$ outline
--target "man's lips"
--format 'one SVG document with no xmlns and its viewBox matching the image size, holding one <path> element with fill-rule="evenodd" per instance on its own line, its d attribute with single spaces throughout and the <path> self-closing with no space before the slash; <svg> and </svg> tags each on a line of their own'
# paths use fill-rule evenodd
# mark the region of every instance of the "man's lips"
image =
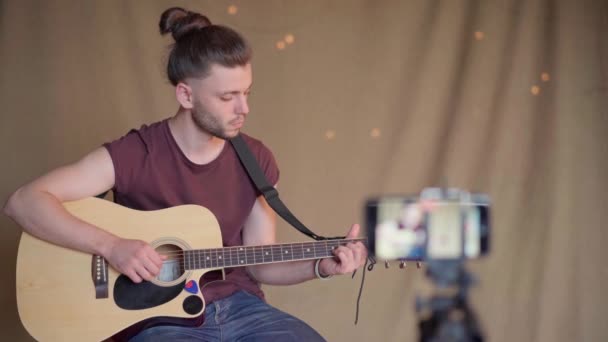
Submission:
<svg viewBox="0 0 608 342">
<path fill-rule="evenodd" d="M 243 126 L 244 122 L 244 120 L 234 120 L 236 121 L 232 121 L 231 124 L 233 126 L 236 128 L 241 128 Z"/>
</svg>

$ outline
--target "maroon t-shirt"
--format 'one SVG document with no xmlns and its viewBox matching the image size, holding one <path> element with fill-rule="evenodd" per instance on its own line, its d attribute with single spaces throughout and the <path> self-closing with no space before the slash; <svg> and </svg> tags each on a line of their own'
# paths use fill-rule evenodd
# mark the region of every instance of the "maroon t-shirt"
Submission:
<svg viewBox="0 0 608 342">
<path fill-rule="evenodd" d="M 132 130 L 126 135 L 105 145 L 114 163 L 115 175 L 114 197 L 116 202 L 127 207 L 139 210 L 156 210 L 186 204 L 196 204 L 206 207 L 216 216 L 221 229 L 224 246 L 242 246 L 242 232 L 243 226 L 257 198 L 260 194 L 248 176 L 231 144 L 226 142 L 219 156 L 208 164 L 201 165 L 191 162 L 180 149 L 171 132 L 167 120 L 143 126 L 138 130 Z M 226 281 L 214 282 L 203 288 L 203 295 L 208 303 L 228 296 L 240 289 L 247 291 L 264 299 L 264 295 L 258 283 L 248 275 L 245 268 L 236 268 L 226 269 Z M 242 135 L 264 172 L 270 184 L 276 184 L 279 177 L 279 171 L 272 153 L 262 142 L 246 135 Z"/>
</svg>

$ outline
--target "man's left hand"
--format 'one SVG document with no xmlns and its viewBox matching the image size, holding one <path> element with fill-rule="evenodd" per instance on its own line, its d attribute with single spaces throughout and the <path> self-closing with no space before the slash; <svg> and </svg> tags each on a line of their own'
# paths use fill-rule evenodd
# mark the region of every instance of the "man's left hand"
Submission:
<svg viewBox="0 0 608 342">
<path fill-rule="evenodd" d="M 327 258 L 322 260 L 319 265 L 319 273 L 323 276 L 327 276 L 339 274 L 344 274 L 352 272 L 364 264 L 367 257 L 367 249 L 361 241 L 350 242 L 345 245 L 341 245 L 334 249 L 333 252 L 335 256 L 334 258 Z M 345 239 L 352 239 L 357 238 L 360 230 L 359 224 L 353 224 Z"/>
</svg>

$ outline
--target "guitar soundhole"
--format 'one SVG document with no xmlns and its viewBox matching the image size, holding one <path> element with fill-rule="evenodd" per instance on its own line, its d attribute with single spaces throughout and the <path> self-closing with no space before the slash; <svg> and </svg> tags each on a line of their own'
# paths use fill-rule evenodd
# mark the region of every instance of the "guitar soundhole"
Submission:
<svg viewBox="0 0 608 342">
<path fill-rule="evenodd" d="M 161 282 L 172 282 L 180 278 L 185 272 L 184 268 L 183 259 L 183 250 L 178 246 L 171 244 L 165 244 L 155 248 L 159 254 L 167 256 L 167 260 L 164 260 L 163 265 L 158 276 L 157 275 L 157 280 Z"/>
</svg>

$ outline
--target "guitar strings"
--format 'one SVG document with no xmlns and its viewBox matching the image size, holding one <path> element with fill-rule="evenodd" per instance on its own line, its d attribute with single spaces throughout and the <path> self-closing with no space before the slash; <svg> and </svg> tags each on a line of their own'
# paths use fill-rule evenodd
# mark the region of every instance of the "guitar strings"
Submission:
<svg viewBox="0 0 608 342">
<path fill-rule="evenodd" d="M 177 250 L 160 252 L 161 255 L 169 257 L 167 260 L 163 260 L 162 265 L 169 264 L 185 269 L 185 264 L 194 265 L 211 263 L 211 267 L 219 266 L 231 266 L 240 265 L 234 261 L 242 261 L 240 253 L 245 252 L 245 261 L 253 258 L 254 264 L 259 263 L 265 263 L 264 258 L 268 258 L 269 251 L 271 260 L 266 263 L 302 260 L 309 260 L 317 258 L 325 258 L 332 257 L 331 250 L 338 246 L 347 244 L 349 242 L 356 242 L 360 241 L 365 242 L 368 238 L 354 238 L 352 239 L 346 239 L 297 243 L 250 246 L 235 246 L 218 248 L 204 249 Z M 296 260 L 285 260 L 281 257 L 280 261 L 278 257 L 284 255 L 282 252 L 287 248 L 291 249 L 292 254 L 288 255 Z M 297 248 L 301 248 L 302 255 L 298 255 Z M 186 252 L 191 252 L 188 260 L 186 260 Z M 311 252 L 312 248 L 312 255 L 306 258 L 306 254 Z M 309 248 L 305 253 L 303 248 Z M 294 246 L 297 253 L 293 253 Z M 263 260 L 256 263 L 256 259 Z M 201 257 L 206 258 L 201 261 Z M 230 265 L 226 265 L 227 261 Z M 248 261 L 246 265 L 250 264 Z"/>
<path fill-rule="evenodd" d="M 285 256 L 293 258 L 297 260 L 312 259 L 317 258 L 334 257 L 329 251 L 322 251 L 312 254 L 296 254 L 296 253 L 288 255 L 284 254 L 276 254 L 272 255 L 256 253 L 254 254 L 240 255 L 218 255 L 214 257 L 208 255 L 203 259 L 201 259 L 202 255 L 194 255 L 188 260 L 182 255 L 177 256 L 173 254 L 169 259 L 163 260 L 163 263 L 174 263 L 176 260 L 185 263 L 187 262 L 193 264 L 212 262 L 221 262 L 225 260 L 233 261 L 236 260 L 257 260 L 272 259 L 271 262 L 278 261 L 289 261 L 294 259 L 288 259 L 286 260 L 280 257 Z"/>
<path fill-rule="evenodd" d="M 160 252 L 158 253 L 161 254 L 171 256 L 182 256 L 187 253 L 191 253 L 193 255 L 202 255 L 205 253 L 209 254 L 212 253 L 219 255 L 228 255 L 231 253 L 247 253 L 247 256 L 253 252 L 255 254 L 264 254 L 265 252 L 269 252 L 275 254 L 286 250 L 282 248 L 258 250 L 249 249 L 237 250 L 226 248 L 223 249 L 208 249 L 188 250 Z M 302 251 L 296 250 L 295 252 L 300 253 L 298 252 L 308 253 L 312 251 L 320 251 L 327 250 L 327 248 L 315 248 L 306 251 Z"/>
<path fill-rule="evenodd" d="M 287 261 L 306 260 L 311 260 L 317 258 L 325 258 L 332 257 L 331 251 L 326 247 L 331 247 L 332 250 L 334 246 L 327 246 L 315 245 L 312 251 L 302 251 L 301 256 L 298 250 L 288 256 L 294 259 L 285 260 L 281 257 L 287 255 L 282 253 L 284 249 L 278 245 L 274 245 L 270 248 L 254 250 L 252 247 L 243 247 L 245 254 L 238 255 L 242 252 L 237 250 L 234 255 L 235 249 L 239 249 L 242 247 L 231 247 L 220 249 L 193 250 L 187 261 L 185 255 L 188 250 L 170 251 L 161 254 L 169 257 L 171 259 L 163 261 L 163 264 L 172 264 L 180 266 L 183 269 L 186 264 L 193 265 L 206 265 L 211 264 L 211 267 L 218 266 L 226 266 L 226 262 L 230 264 L 229 266 L 238 265 L 238 261 L 247 260 L 247 265 L 250 265 L 249 260 L 253 259 L 254 263 L 264 263 L 264 259 L 271 259 L 267 263 Z M 200 251 L 204 253 L 196 253 Z M 268 252 L 272 254 L 265 254 Z"/>
<path fill-rule="evenodd" d="M 349 242 L 355 242 L 368 240 L 365 238 L 355 238 L 357 239 L 338 240 L 334 241 L 320 242 L 308 242 L 291 244 L 283 244 L 252 246 L 234 246 L 218 248 L 204 249 L 195 249 L 172 251 L 163 252 L 162 254 L 169 255 L 182 255 L 189 251 L 198 252 L 214 252 L 212 251 L 230 250 L 230 253 L 236 249 L 241 249 L 245 250 L 245 252 L 253 250 L 257 253 L 260 251 L 255 251 L 256 247 L 264 251 L 264 249 L 269 249 L 273 251 L 277 249 L 283 250 L 287 247 L 294 248 L 292 247 L 299 248 L 309 247 L 309 245 L 317 250 L 320 248 L 324 248 L 328 246 L 334 247 L 339 245 L 343 245 Z"/>
</svg>

